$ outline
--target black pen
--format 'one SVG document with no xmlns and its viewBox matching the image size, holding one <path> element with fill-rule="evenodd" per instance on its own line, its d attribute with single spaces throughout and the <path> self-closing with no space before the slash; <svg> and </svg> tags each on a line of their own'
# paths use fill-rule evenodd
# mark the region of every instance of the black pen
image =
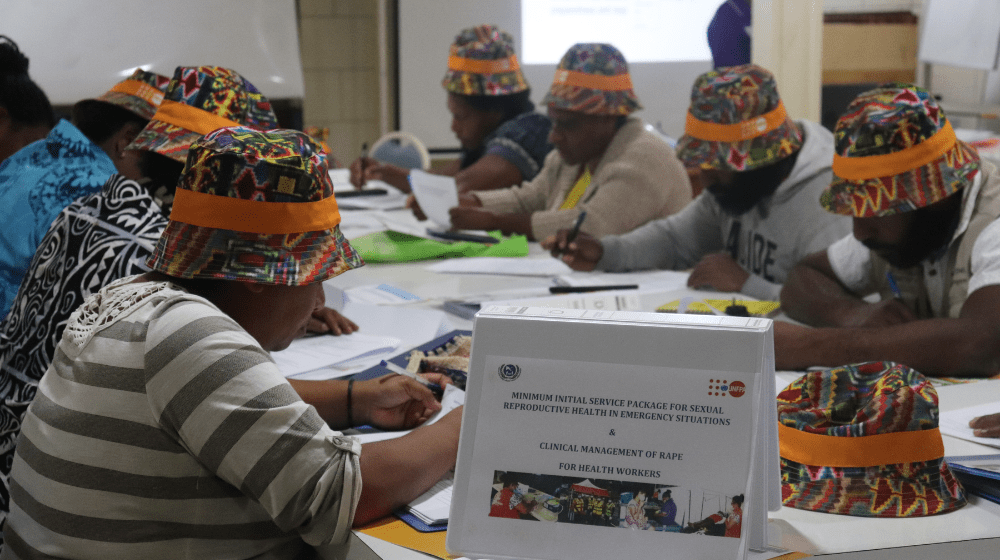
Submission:
<svg viewBox="0 0 1000 560">
<path fill-rule="evenodd" d="M 628 285 L 610 285 L 588 286 L 554 286 L 549 288 L 550 293 L 555 294 L 584 293 L 597 291 L 616 290 L 632 290 L 640 288 L 637 284 L 630 284 Z"/>
<path fill-rule="evenodd" d="M 567 236 L 566 243 L 568 248 L 568 244 L 575 240 L 575 239 L 579 233 L 582 224 L 587 215 L 587 211 L 582 211 L 579 215 L 575 223 L 573 228 Z"/>
</svg>

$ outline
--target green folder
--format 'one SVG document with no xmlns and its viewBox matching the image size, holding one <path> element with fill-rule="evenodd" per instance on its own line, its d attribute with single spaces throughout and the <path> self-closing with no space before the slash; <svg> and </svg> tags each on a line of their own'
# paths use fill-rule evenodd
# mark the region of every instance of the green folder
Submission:
<svg viewBox="0 0 1000 560">
<path fill-rule="evenodd" d="M 437 241 L 394 231 L 384 231 L 366 235 L 350 240 L 350 243 L 367 263 L 393 263 L 445 258 L 489 256 L 498 257 L 520 257 L 528 255 L 528 244 L 525 236 L 519 235 L 503 238 L 499 231 L 490 233 L 498 242 L 494 244 L 488 244 L 464 241 L 448 242 Z"/>
</svg>

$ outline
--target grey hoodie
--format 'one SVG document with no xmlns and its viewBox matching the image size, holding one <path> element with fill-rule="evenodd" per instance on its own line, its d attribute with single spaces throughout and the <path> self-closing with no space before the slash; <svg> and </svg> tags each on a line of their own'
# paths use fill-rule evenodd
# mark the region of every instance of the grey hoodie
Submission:
<svg viewBox="0 0 1000 560">
<path fill-rule="evenodd" d="M 705 191 L 679 213 L 649 223 L 627 234 L 606 236 L 601 239 L 604 251 L 597 268 L 608 271 L 625 271 L 657 268 L 675 270 L 691 269 L 704 255 L 721 251 L 729 253 L 750 275 L 740 291 L 757 299 L 777 300 L 783 283 L 792 267 L 804 256 L 825 248 L 852 231 L 852 223 L 850 217 L 828 213 L 819 203 L 820 194 L 831 183 L 834 143 L 833 134 L 818 124 L 807 121 L 797 121 L 804 134 L 804 142 L 792 171 L 775 192 L 743 215 L 732 217 L 724 212 L 710 193 Z"/>
</svg>

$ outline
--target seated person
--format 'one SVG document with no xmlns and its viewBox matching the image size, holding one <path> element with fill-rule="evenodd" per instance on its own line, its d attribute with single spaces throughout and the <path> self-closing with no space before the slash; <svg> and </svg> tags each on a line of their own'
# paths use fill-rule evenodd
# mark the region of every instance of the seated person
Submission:
<svg viewBox="0 0 1000 560">
<path fill-rule="evenodd" d="M 730 511 L 726 512 L 720 511 L 698 522 L 689 523 L 687 527 L 681 529 L 681 533 L 692 533 L 703 529 L 708 535 L 738 538 L 741 536 L 743 495 L 737 495 L 732 498 Z"/>
<path fill-rule="evenodd" d="M 226 122 L 265 130 L 278 127 L 277 120 L 268 101 L 249 82 L 231 70 L 215 67 L 179 67 L 167 89 L 166 100 L 175 103 L 169 113 L 189 116 L 184 126 L 167 123 L 165 113 L 156 113 L 139 138 L 127 151 L 139 160 L 141 185 L 120 174 L 112 175 L 101 191 L 78 199 L 58 213 L 31 261 L 9 313 L 0 324 L 0 423 L 7 427 L 0 436 L 0 521 L 8 510 L 7 479 L 22 418 L 37 389 L 37 384 L 57 354 L 57 347 L 72 313 L 90 296 L 117 279 L 149 271 L 147 261 L 167 223 L 167 217 L 154 199 L 154 192 L 172 198 L 191 144 L 211 129 L 188 130 L 200 121 Z M 332 310 L 323 309 L 316 312 L 317 320 L 310 328 L 315 331 L 351 332 L 358 327 Z M 228 96 L 220 98 L 196 93 L 227 90 Z"/>
<path fill-rule="evenodd" d="M 461 409 L 400 438 L 363 445 L 332 429 L 362 423 L 388 428 L 415 427 L 440 407 L 427 388 L 407 377 L 391 376 L 357 383 L 338 381 L 338 391 L 317 408 L 303 402 L 278 370 L 268 352 L 282 349 L 304 332 L 312 311 L 323 303 L 323 281 L 363 264 L 338 229 L 340 219 L 323 151 L 302 132 L 235 127 L 216 130 L 192 145 L 170 220 L 150 260 L 151 272 L 117 281 L 91 296 L 72 317 L 60 345 L 60 356 L 39 383 L 39 395 L 28 409 L 11 476 L 12 511 L 6 521 L 4 554 L 21 558 L 149 558 L 181 554 L 193 558 L 301 558 L 310 546 L 345 541 L 351 529 L 382 517 L 426 491 L 455 465 Z"/>
<path fill-rule="evenodd" d="M 0 221 L 4 226 L 0 233 L 0 317 L 7 314 L 26 270 L 42 238 L 58 213 L 75 199 L 98 191 L 111 175 L 117 172 L 134 179 L 139 178 L 134 154 L 124 149 L 150 119 L 160 102 L 168 78 L 138 69 L 131 77 L 118 84 L 99 98 L 80 101 L 73 107 L 73 122 L 60 121 L 44 140 L 31 144 L 8 159 L 0 170 Z"/>
<path fill-rule="evenodd" d="M 50 103 L 46 95 L 28 75 L 29 59 L 20 52 L 16 43 L 6 36 L 0 35 L 0 163 L 28 144 L 45 137 L 55 125 L 55 117 Z"/>
<path fill-rule="evenodd" d="M 530 98 L 530 89 L 519 66 L 511 36 L 492 25 L 480 25 L 462 31 L 451 45 L 446 74 L 441 83 L 447 93 L 447 107 L 452 116 L 451 129 L 461 144 L 461 158 L 436 173 L 454 176 L 460 192 L 505 188 L 535 178 L 552 146 L 548 141 L 550 122 L 546 116 L 536 112 Z M 359 188 L 370 179 L 382 180 L 405 192 L 410 192 L 407 169 L 366 157 L 357 160 L 351 164 L 351 182 Z"/>
<path fill-rule="evenodd" d="M 654 134 L 644 130 L 641 120 L 627 116 L 641 107 L 632 89 L 626 61 L 615 47 L 605 44 L 577 44 L 570 48 L 559 63 L 552 86 L 544 99 L 552 124 L 550 139 L 556 148 L 547 157 L 540 173 L 534 180 L 506 189 L 469 193 L 459 196 L 459 206 L 451 209 L 452 226 L 459 229 L 500 230 L 505 234 L 523 234 L 534 239 L 543 239 L 563 228 L 571 227 L 582 212 L 588 212 L 580 230 L 595 236 L 626 233 L 653 219 L 672 214 L 685 206 L 691 200 L 691 185 L 686 173 L 670 147 Z"/>
<path fill-rule="evenodd" d="M 781 294 L 782 306 L 789 316 L 817 329 L 776 322 L 775 355 L 777 369 L 794 369 L 881 360 L 903 363 L 926 374 L 941 376 L 995 376 L 1000 362 L 1000 212 L 1000 181 L 995 166 L 981 160 L 975 150 L 956 138 L 952 126 L 932 96 L 923 88 L 902 84 L 891 84 L 860 94 L 848 107 L 835 127 L 836 153 L 833 164 L 834 179 L 820 201 L 829 211 L 853 216 L 853 234 L 802 260 L 792 271 Z M 881 299 L 873 303 L 864 297 L 877 293 Z"/>
<path fill-rule="evenodd" d="M 646 269 L 692 270 L 688 286 L 727 292 L 741 292 L 761 300 L 776 300 L 789 271 L 804 256 L 822 249 L 850 232 L 850 220 L 829 214 L 818 204 L 819 197 L 831 179 L 830 162 L 834 136 L 817 123 L 788 119 L 772 74 L 759 66 L 749 65 L 709 71 L 694 82 L 685 133 L 678 145 L 677 155 L 687 168 L 697 168 L 706 190 L 682 211 L 622 235 L 610 235 L 598 239 L 583 233 L 567 244 L 567 229 L 541 243 L 575 270 L 624 271 Z"/>
<path fill-rule="evenodd" d="M 523 497 L 516 491 L 519 484 L 512 474 L 504 473 L 501 477 L 501 491 L 496 495 L 491 503 L 489 516 L 496 517 L 516 519 L 529 518 L 531 513 L 538 505 L 531 497 Z"/>
</svg>

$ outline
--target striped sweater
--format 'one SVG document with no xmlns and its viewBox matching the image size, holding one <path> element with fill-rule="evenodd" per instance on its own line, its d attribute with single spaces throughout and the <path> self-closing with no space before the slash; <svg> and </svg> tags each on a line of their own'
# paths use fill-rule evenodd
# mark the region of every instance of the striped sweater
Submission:
<svg viewBox="0 0 1000 560">
<path fill-rule="evenodd" d="M 126 278 L 92 295 L 71 318 L 53 360 L 26 415 L 11 474 L 11 512 L 4 529 L 6 543 L 1 558 L 293 558 L 308 544 L 317 545 L 346 540 L 360 493 L 359 442 L 329 429 L 313 408 L 302 401 L 278 371 L 268 354 L 239 325 L 206 300 L 167 283 L 131 283 Z"/>
</svg>

